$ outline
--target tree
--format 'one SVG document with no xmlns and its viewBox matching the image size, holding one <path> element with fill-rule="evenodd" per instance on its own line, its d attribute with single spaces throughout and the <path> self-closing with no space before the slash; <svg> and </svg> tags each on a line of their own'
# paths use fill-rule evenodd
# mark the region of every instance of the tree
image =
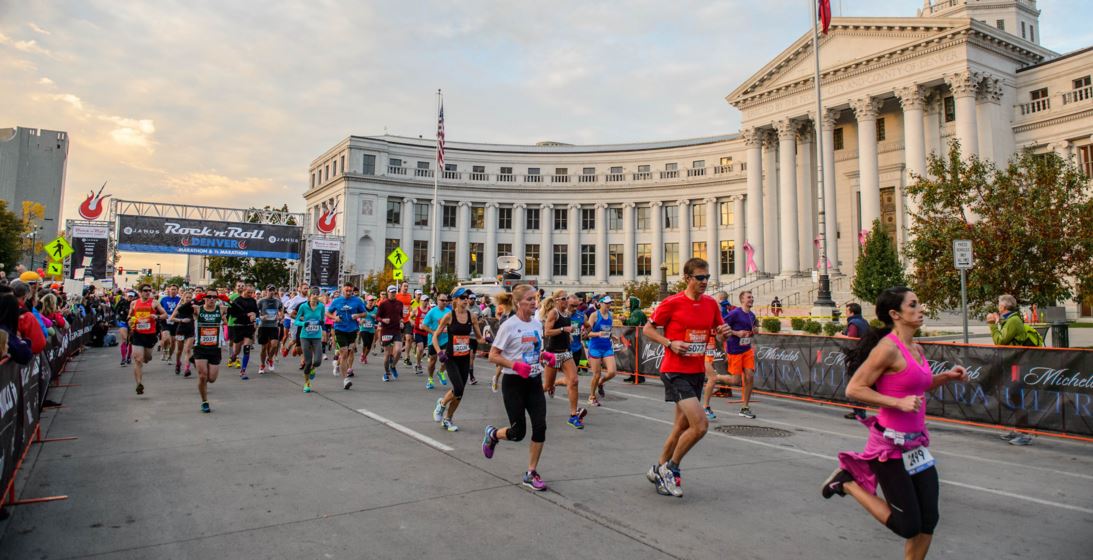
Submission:
<svg viewBox="0 0 1093 560">
<path fill-rule="evenodd" d="M 377 295 L 391 285 L 396 285 L 399 283 L 392 278 L 393 268 L 386 267 L 382 270 L 371 273 L 362 280 L 360 288 L 367 293 Z"/>
<path fill-rule="evenodd" d="M 1093 290 L 1093 195 L 1088 188 L 1088 180 L 1073 161 L 1065 160 L 1053 152 L 1039 155 L 1026 150 L 1000 169 L 973 156 L 962 160 L 957 143 L 952 144 L 946 157 L 930 156 L 927 177 L 918 177 L 907 189 L 919 207 L 911 228 L 912 239 L 905 251 L 913 266 L 912 283 L 921 301 L 933 309 L 955 309 L 960 303 L 959 272 L 953 267 L 952 240 L 965 239 L 972 240 L 976 265 L 968 271 L 968 306 L 981 312 L 993 307 L 999 295 L 1009 293 L 1022 303 L 1050 305 Z"/>
<path fill-rule="evenodd" d="M 458 277 L 452 272 L 442 271 L 437 274 L 435 279 L 436 287 L 438 293 L 450 293 L 458 283 Z M 423 290 L 426 294 L 431 294 L 433 290 L 433 276 L 431 272 L 431 267 L 426 267 L 426 281 Z"/>
<path fill-rule="evenodd" d="M 642 308 L 646 308 L 652 305 L 659 297 L 660 288 L 659 283 L 652 282 L 648 280 L 634 281 L 624 284 L 624 291 L 627 295 L 636 297 L 640 300 Z"/>
<path fill-rule="evenodd" d="M 185 283 L 185 278 L 182 276 L 172 276 L 163 280 L 163 285 L 167 286 L 174 285 L 172 286 L 182 287 Z"/>
<path fill-rule="evenodd" d="M 13 212 L 8 209 L 6 201 L 0 200 L 0 270 L 13 271 L 19 262 L 22 255 L 22 240 L 25 230 L 23 221 Z"/>
<path fill-rule="evenodd" d="M 906 285 L 907 282 L 893 241 L 888 235 L 878 219 L 873 222 L 871 231 L 868 235 L 861 255 L 857 262 L 855 273 L 851 288 L 853 294 L 862 301 L 873 303 L 882 291 L 890 287 Z"/>
</svg>

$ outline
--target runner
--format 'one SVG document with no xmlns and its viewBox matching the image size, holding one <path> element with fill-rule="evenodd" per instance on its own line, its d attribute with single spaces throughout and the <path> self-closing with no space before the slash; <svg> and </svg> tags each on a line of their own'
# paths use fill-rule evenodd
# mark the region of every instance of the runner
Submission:
<svg viewBox="0 0 1093 560">
<path fill-rule="evenodd" d="M 160 304 L 168 315 L 167 320 L 158 322 L 160 340 L 159 340 L 162 351 L 162 361 L 169 361 L 174 354 L 175 344 L 176 326 L 169 317 L 174 311 L 181 300 L 178 294 L 178 287 L 174 285 L 169 285 L 166 289 L 166 294 L 160 300 Z"/>
<path fill-rule="evenodd" d="M 254 298 L 254 288 L 248 285 L 243 287 L 241 294 L 232 300 L 228 312 L 230 317 L 235 317 L 235 326 L 232 334 L 233 352 L 237 346 L 242 348 L 242 361 L 240 365 L 240 379 L 244 381 L 249 379 L 246 373 L 250 358 L 255 332 L 255 323 L 258 312 L 257 302 Z M 233 330 L 229 326 L 229 331 Z"/>
<path fill-rule="evenodd" d="M 347 390 L 353 385 L 350 377 L 353 360 L 353 344 L 357 336 L 359 326 L 358 319 L 366 315 L 365 303 L 353 293 L 355 287 L 350 282 L 343 286 L 342 295 L 332 300 L 326 311 L 327 319 L 334 319 L 333 329 L 338 351 L 338 359 L 343 380 L 343 389 Z"/>
<path fill-rule="evenodd" d="M 227 336 L 226 340 L 231 346 L 231 354 L 226 367 L 241 367 L 239 359 L 242 343 L 235 343 L 236 335 L 236 326 L 237 320 L 229 308 L 229 314 L 226 323 L 226 332 Z M 234 286 L 234 290 L 227 295 L 229 303 L 234 302 L 235 299 L 239 297 L 245 288 L 245 284 L 241 281 L 237 281 Z"/>
<path fill-rule="evenodd" d="M 121 356 L 120 366 L 123 367 L 132 362 L 132 346 L 129 335 L 129 324 L 128 319 L 131 306 L 137 294 L 132 291 L 128 291 L 124 296 L 120 298 L 114 306 L 115 322 L 118 329 L 117 337 L 119 342 L 119 349 Z"/>
<path fill-rule="evenodd" d="M 393 284 L 387 288 L 388 299 L 380 304 L 377 314 L 380 326 L 380 340 L 384 355 L 384 379 L 388 380 L 392 377 L 397 379 L 398 375 L 396 368 L 401 350 L 403 303 L 393 296 L 397 290 Z"/>
<path fill-rule="evenodd" d="M 410 314 L 410 320 L 412 325 L 414 352 L 416 356 L 415 374 L 420 375 L 423 373 L 422 360 L 426 345 L 428 342 L 428 331 L 425 330 L 422 324 L 424 318 L 430 309 L 428 302 L 428 296 L 421 294 L 420 289 Z"/>
<path fill-rule="evenodd" d="M 750 291 L 746 290 L 739 294 L 740 306 L 729 312 L 726 322 L 731 331 L 726 344 L 726 358 L 728 374 L 734 376 L 741 376 L 742 394 L 742 406 L 738 414 L 743 417 L 753 419 L 757 417 L 750 409 L 750 400 L 754 383 L 755 357 L 755 352 L 752 338 L 758 329 L 758 319 L 751 309 L 754 302 L 754 297 Z M 711 414 L 712 410 L 707 407 L 706 411 L 707 415 Z"/>
<path fill-rule="evenodd" d="M 568 312 L 568 299 L 564 290 L 558 289 L 548 298 L 542 300 L 541 304 L 540 321 L 544 324 L 545 350 L 555 355 L 555 364 L 546 367 L 543 390 L 553 399 L 555 391 L 555 382 L 557 371 L 562 369 L 569 403 L 569 418 L 567 422 L 572 428 L 584 429 L 583 420 L 587 413 L 586 409 L 578 407 L 578 380 L 576 367 L 569 349 L 574 326 L 570 324 Z"/>
<path fill-rule="evenodd" d="M 476 326 L 480 329 L 481 321 L 481 311 L 476 294 L 471 293 L 468 310 L 472 315 L 472 319 Z M 477 385 L 477 380 L 474 374 L 474 368 L 475 360 L 478 354 L 478 339 L 471 339 L 470 343 L 471 349 L 471 359 L 469 367 L 469 385 Z"/>
<path fill-rule="evenodd" d="M 260 347 L 260 358 L 259 375 L 263 374 L 267 371 L 275 371 L 274 358 L 277 353 L 277 347 L 280 336 L 280 325 L 284 310 L 283 304 L 277 296 L 273 285 L 267 285 L 262 299 L 256 302 L 257 314 L 259 320 L 257 334 L 257 341 Z"/>
<path fill-rule="evenodd" d="M 452 421 L 455 412 L 460 405 L 469 376 L 470 365 L 475 358 L 470 343 L 472 338 L 482 340 L 482 335 L 478 323 L 474 321 L 469 309 L 469 299 L 472 292 L 468 289 L 459 287 L 454 289 L 451 295 L 453 302 L 452 313 L 443 314 L 435 331 L 441 335 L 433 338 L 430 346 L 436 353 L 440 362 L 444 363 L 449 375 L 452 387 L 443 397 L 438 399 L 433 414 L 434 422 L 441 422 L 443 428 L 451 433 L 460 430 Z M 441 344 L 442 338 L 446 338 L 446 344 Z"/>
<path fill-rule="evenodd" d="M 221 341 L 222 325 L 224 321 L 227 304 L 215 297 L 203 297 L 199 303 L 189 304 L 183 301 L 182 306 L 190 308 L 190 315 L 196 317 L 196 344 L 193 349 L 193 354 L 190 359 L 196 366 L 198 373 L 198 387 L 201 400 L 201 412 L 206 413 L 211 413 L 211 408 L 208 401 L 207 386 L 217 380 L 222 356 Z M 189 372 L 189 364 L 186 371 Z"/>
<path fill-rule="evenodd" d="M 308 393 L 313 392 L 310 383 L 314 378 L 316 369 L 321 365 L 322 357 L 322 343 L 323 331 L 322 326 L 325 321 L 326 308 L 320 301 L 319 288 L 312 288 L 307 301 L 297 306 L 295 310 L 294 324 L 297 328 L 303 361 L 304 385 L 303 392 Z"/>
<path fill-rule="evenodd" d="M 184 290 L 182 294 L 180 301 L 167 321 L 175 326 L 175 345 L 176 349 L 175 362 L 175 371 L 176 375 L 180 374 L 181 364 L 186 363 L 184 377 L 189 377 L 191 373 L 191 359 L 195 335 L 193 290 Z"/>
<path fill-rule="evenodd" d="M 412 309 L 415 298 L 411 295 L 409 283 L 403 282 L 395 297 L 398 301 L 402 303 L 402 352 L 403 354 L 396 355 L 395 367 L 401 355 L 406 366 L 411 366 L 410 356 L 413 345 L 413 339 L 412 324 L 409 317 Z"/>
<path fill-rule="evenodd" d="M 593 372 L 589 400 L 589 405 L 601 406 L 600 398 L 604 396 L 603 384 L 615 377 L 617 373 L 612 340 L 613 316 L 609 307 L 613 300 L 610 296 L 604 296 L 599 302 L 599 309 L 588 316 L 587 323 L 589 334 L 589 344 L 588 351 L 590 366 Z M 601 373 L 605 366 L 607 371 L 601 380 Z"/>
<path fill-rule="evenodd" d="M 133 333 L 130 339 L 133 349 L 137 354 L 137 359 L 134 363 L 134 375 L 136 383 L 136 393 L 141 396 L 145 390 L 142 383 L 143 371 L 143 366 L 152 360 L 152 352 L 157 340 L 156 335 L 156 320 L 160 318 L 166 319 L 167 315 L 161 305 L 153 297 L 153 288 L 148 284 L 142 284 L 140 288 L 140 298 L 131 304 L 128 319 L 132 326 Z"/>
<path fill-rule="evenodd" d="M 438 355 L 437 350 L 434 346 L 434 339 L 439 337 L 439 344 L 442 348 L 447 345 L 448 334 L 438 330 L 441 319 L 452 311 L 449 306 L 451 298 L 446 294 L 440 294 L 437 299 L 437 306 L 429 310 L 422 322 L 422 328 L 428 333 L 426 341 L 429 355 L 427 370 L 428 375 L 425 386 L 430 390 L 434 388 L 434 371 L 438 374 L 442 385 L 447 385 L 446 365 L 442 362 L 437 372 Z"/>
<path fill-rule="evenodd" d="M 502 324 L 513 315 L 513 301 L 511 293 L 506 292 L 495 295 L 496 312 L 498 323 L 497 327 L 499 331 Z M 496 394 L 500 388 L 500 381 L 503 369 L 501 365 L 495 364 L 495 372 L 491 384 L 491 391 Z M 486 342 L 492 345 L 495 337 L 493 333 L 486 336 Z"/>
<path fill-rule="evenodd" d="M 375 304 L 375 298 L 371 295 L 367 295 L 365 299 L 365 314 L 360 321 L 360 326 L 359 339 L 361 347 L 360 363 L 367 364 L 368 353 L 370 352 L 373 346 L 375 337 L 378 308 Z"/>
<path fill-rule="evenodd" d="M 493 457 L 496 446 L 500 440 L 521 441 L 527 432 L 527 415 L 531 423 L 531 438 L 528 468 L 522 479 L 523 485 L 534 491 L 544 491 L 549 488 L 542 480 L 537 469 L 545 441 L 546 423 L 546 402 L 542 387 L 543 362 L 554 366 L 555 356 L 543 350 L 543 325 L 535 315 L 537 293 L 534 288 L 524 283 L 513 288 L 511 296 L 516 308 L 515 315 L 500 325 L 489 355 L 490 362 L 502 366 L 504 375 L 501 384 L 504 403 L 510 425 L 499 429 L 487 424 L 482 445 L 483 454 L 488 459 Z"/>
<path fill-rule="evenodd" d="M 646 475 L 649 481 L 655 484 L 659 494 L 682 497 L 683 493 L 680 469 L 680 463 L 685 455 L 705 434 L 708 428 L 708 421 L 701 409 L 700 400 L 704 379 L 706 346 L 712 334 L 720 345 L 729 330 L 722 322 L 718 306 L 712 297 L 704 295 L 710 275 L 707 262 L 700 258 L 691 258 L 684 264 L 683 277 L 686 283 L 685 290 L 667 298 L 658 305 L 650 322 L 643 329 L 643 336 L 665 347 L 660 376 L 665 388 L 665 401 L 675 403 L 675 418 L 673 427 L 665 442 L 658 463 L 653 465 Z M 663 334 L 657 331 L 658 325 L 664 329 Z"/>
<path fill-rule="evenodd" d="M 881 292 L 876 303 L 877 316 L 884 324 L 884 328 L 872 330 L 861 339 L 848 358 L 848 371 L 854 372 L 845 392 L 848 398 L 879 407 L 878 415 L 862 420 L 869 433 L 863 453 L 839 452 L 839 466 L 822 485 L 822 497 L 851 495 L 877 520 L 905 539 L 904 558 L 925 559 L 939 518 L 939 481 L 934 459 L 928 449 L 930 439 L 925 424 L 925 393 L 953 381 L 967 381 L 967 371 L 961 365 L 933 376 L 921 346 L 914 342 L 914 334 L 923 322 L 923 309 L 914 293 L 905 287 L 894 287 Z M 878 483 L 883 491 L 883 499 L 874 494 Z"/>
<path fill-rule="evenodd" d="M 587 363 L 587 353 L 585 349 L 585 340 L 588 335 L 588 326 L 586 323 L 589 315 L 584 311 L 582 298 L 576 294 L 569 294 L 567 301 L 567 309 L 570 315 L 570 323 L 574 327 L 574 331 L 571 337 L 570 352 L 572 353 L 574 362 L 577 366 L 578 374 L 582 372 L 581 362 Z"/>
</svg>

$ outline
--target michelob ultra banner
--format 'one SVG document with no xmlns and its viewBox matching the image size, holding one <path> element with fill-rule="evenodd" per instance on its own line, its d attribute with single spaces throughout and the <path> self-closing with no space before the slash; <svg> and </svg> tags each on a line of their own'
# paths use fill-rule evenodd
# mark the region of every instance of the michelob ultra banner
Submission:
<svg viewBox="0 0 1093 560">
<path fill-rule="evenodd" d="M 330 289 L 338 287 L 340 275 L 340 251 L 341 245 L 338 240 L 322 239 L 312 239 L 309 243 L 309 248 L 311 252 L 310 281 L 311 285 L 326 289 Z"/>
<path fill-rule="evenodd" d="M 302 227 L 298 226 L 169 218 L 146 216 L 118 215 L 117 220 L 117 250 L 124 251 L 261 258 L 299 259 Z"/>
<path fill-rule="evenodd" d="M 89 278 L 96 280 L 101 280 L 107 276 L 109 227 L 105 224 L 100 225 L 72 225 L 71 245 L 74 251 L 70 258 L 70 264 L 68 270 L 68 278 L 78 280 Z"/>
</svg>

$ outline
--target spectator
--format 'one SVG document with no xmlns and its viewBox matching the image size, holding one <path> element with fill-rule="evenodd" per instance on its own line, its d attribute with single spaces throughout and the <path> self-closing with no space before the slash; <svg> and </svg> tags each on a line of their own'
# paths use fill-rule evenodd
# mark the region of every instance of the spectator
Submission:
<svg viewBox="0 0 1093 560">
<path fill-rule="evenodd" d="M 991 313 L 987 315 L 986 320 L 989 325 L 993 343 L 997 345 L 1024 345 L 1028 343 L 1028 337 L 1026 333 L 1025 324 L 1019 312 L 1015 296 L 1004 294 L 998 297 L 998 313 Z M 1011 445 L 1024 446 L 1032 444 L 1032 436 L 1012 430 L 1000 437 L 1004 440 L 1008 440 Z M 1016 418 L 1017 427 L 1027 422 L 1027 412 L 1019 412 Z"/>
<path fill-rule="evenodd" d="M 58 307 L 57 295 L 51 294 L 46 294 L 41 301 L 41 313 L 44 319 L 49 320 L 51 326 L 56 332 L 60 332 L 66 329 L 67 325 L 62 313 Z"/>
<path fill-rule="evenodd" d="M 852 338 L 859 339 L 868 334 L 871 328 L 868 323 L 862 316 L 862 312 L 860 304 L 856 303 L 849 303 L 845 305 L 846 312 L 847 326 L 841 334 L 835 334 L 839 338 Z M 854 407 L 852 411 L 843 416 L 847 419 L 864 419 L 866 415 L 864 408 Z M 854 372 L 847 372 L 852 375 Z"/>
<path fill-rule="evenodd" d="M 641 306 L 641 302 L 639 298 L 635 296 L 630 296 L 628 300 L 629 304 L 629 314 L 624 323 L 625 326 L 642 327 L 649 321 Z M 625 381 L 629 383 L 632 382 L 642 383 L 644 380 L 641 376 L 630 375 Z M 637 354 L 639 353 L 638 349 L 634 349 L 635 355 L 635 370 L 639 362 Z"/>
<path fill-rule="evenodd" d="M 722 290 L 715 293 L 715 298 L 718 303 L 723 321 L 727 318 L 728 314 L 736 307 L 731 303 L 728 292 Z"/>
<path fill-rule="evenodd" d="M 29 363 L 33 356 L 30 345 L 18 335 L 19 325 L 19 316 L 24 315 L 16 298 L 10 294 L 2 294 L 0 298 L 0 363 L 3 363 L 9 359 L 21 365 Z"/>
<path fill-rule="evenodd" d="M 26 300 L 30 294 L 30 286 L 23 281 L 14 281 L 11 286 L 13 295 L 19 307 L 19 314 L 17 318 L 17 332 L 20 337 L 29 342 L 32 354 L 37 354 L 43 351 L 46 345 L 45 329 L 35 315 L 36 311 L 33 307 L 33 301 Z"/>
<path fill-rule="evenodd" d="M 771 302 L 770 307 L 771 315 L 779 318 L 782 314 L 782 304 L 776 295 Z"/>
</svg>

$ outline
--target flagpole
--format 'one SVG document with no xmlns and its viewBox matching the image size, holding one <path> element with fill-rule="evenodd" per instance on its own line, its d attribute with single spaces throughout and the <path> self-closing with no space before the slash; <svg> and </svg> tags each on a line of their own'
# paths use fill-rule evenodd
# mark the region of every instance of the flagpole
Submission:
<svg viewBox="0 0 1093 560">
<path fill-rule="evenodd" d="M 440 209 L 438 203 L 438 184 L 439 176 L 442 171 L 440 168 L 440 150 L 439 125 L 440 113 L 442 105 L 442 94 L 439 88 L 436 93 L 437 97 L 437 113 L 436 150 L 434 154 L 434 158 L 436 162 L 434 173 L 434 185 L 432 202 L 433 212 L 431 239 L 430 245 L 431 275 L 431 287 L 436 290 L 437 270 L 437 254 L 439 242 L 438 237 L 438 223 L 440 219 Z"/>
<path fill-rule="evenodd" d="M 817 10 L 818 0 L 807 0 L 810 1 L 813 26 L 813 44 L 815 71 L 814 80 L 817 110 L 816 117 L 814 121 L 817 140 L 817 174 L 818 224 L 820 239 L 820 263 L 822 267 L 819 276 L 819 283 L 816 299 L 813 303 L 814 307 L 823 307 L 832 308 L 836 305 L 831 296 L 829 272 L 830 266 L 828 260 L 828 241 L 826 235 L 826 214 L 824 190 L 824 164 L 823 106 L 820 80 L 819 43 L 819 27 Z"/>
</svg>

